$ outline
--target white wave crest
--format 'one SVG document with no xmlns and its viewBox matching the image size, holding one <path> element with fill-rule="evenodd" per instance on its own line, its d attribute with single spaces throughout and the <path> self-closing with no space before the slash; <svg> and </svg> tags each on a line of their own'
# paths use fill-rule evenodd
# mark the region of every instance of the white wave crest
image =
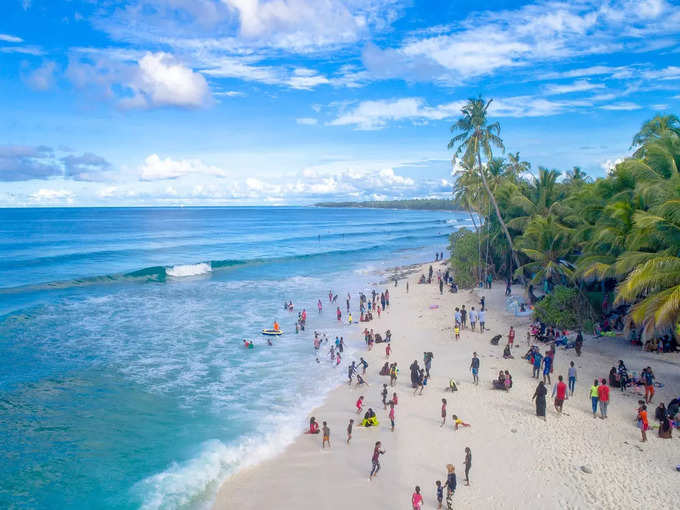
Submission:
<svg viewBox="0 0 680 510">
<path fill-rule="evenodd" d="M 199 264 L 181 265 L 176 265 L 165 269 L 167 276 L 174 277 L 180 277 L 195 276 L 205 274 L 212 272 L 212 268 L 210 263 L 197 263 Z"/>
</svg>

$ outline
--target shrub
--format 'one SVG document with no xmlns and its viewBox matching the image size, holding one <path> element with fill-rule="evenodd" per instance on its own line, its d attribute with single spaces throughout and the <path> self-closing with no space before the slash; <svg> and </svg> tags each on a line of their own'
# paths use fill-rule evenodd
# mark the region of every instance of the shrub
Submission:
<svg viewBox="0 0 680 510">
<path fill-rule="evenodd" d="M 450 251 L 452 255 L 450 261 L 453 271 L 455 280 L 459 287 L 468 288 L 473 287 L 477 282 L 479 268 L 478 267 L 478 240 L 476 234 L 466 229 L 462 228 L 450 235 Z"/>
<path fill-rule="evenodd" d="M 551 293 L 535 305 L 535 314 L 538 319 L 546 324 L 568 329 L 574 329 L 580 326 L 584 318 L 583 309 L 583 305 L 576 289 L 563 286 L 556 286 Z"/>
</svg>

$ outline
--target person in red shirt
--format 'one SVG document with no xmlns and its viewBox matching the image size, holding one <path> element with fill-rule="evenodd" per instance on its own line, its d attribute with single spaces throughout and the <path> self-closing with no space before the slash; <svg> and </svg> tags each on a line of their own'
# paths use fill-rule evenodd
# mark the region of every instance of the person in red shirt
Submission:
<svg viewBox="0 0 680 510">
<path fill-rule="evenodd" d="M 598 385 L 598 393 L 600 409 L 601 419 L 607 419 L 607 409 L 609 401 L 609 395 L 610 389 L 607 384 L 607 380 L 603 378 L 599 387 Z"/>
<path fill-rule="evenodd" d="M 562 375 L 558 375 L 558 382 L 554 385 L 552 394 L 555 397 L 554 404 L 556 410 L 560 415 L 562 412 L 563 404 L 567 398 L 567 387 L 566 383 L 564 383 Z"/>
<path fill-rule="evenodd" d="M 420 493 L 420 487 L 416 485 L 415 490 L 415 491 L 412 496 L 412 504 L 413 510 L 419 510 L 422 508 L 423 500 L 422 496 Z"/>
<path fill-rule="evenodd" d="M 514 326 L 511 326 L 508 335 L 508 345 L 512 348 L 514 343 L 515 335 L 515 331 L 513 327 Z"/>
</svg>

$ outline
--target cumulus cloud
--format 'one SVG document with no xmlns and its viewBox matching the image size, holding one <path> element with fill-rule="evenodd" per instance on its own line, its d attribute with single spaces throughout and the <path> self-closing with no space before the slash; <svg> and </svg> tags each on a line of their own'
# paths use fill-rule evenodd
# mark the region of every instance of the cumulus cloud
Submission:
<svg viewBox="0 0 680 510">
<path fill-rule="evenodd" d="M 144 161 L 140 168 L 140 178 L 145 181 L 175 179 L 191 174 L 210 175 L 220 177 L 226 177 L 228 173 L 219 167 L 207 165 L 198 159 L 188 159 L 176 160 L 169 157 L 162 159 L 156 154 L 150 154 Z"/>
<path fill-rule="evenodd" d="M 134 53 L 111 51 L 96 52 L 88 51 L 73 54 L 65 74 L 77 87 L 90 90 L 99 96 L 113 100 L 122 108 L 151 108 L 169 106 L 188 108 L 197 108 L 210 104 L 212 98 L 208 84 L 203 75 L 182 64 L 172 55 L 162 52 L 153 53 L 147 52 L 140 56 Z"/>
</svg>

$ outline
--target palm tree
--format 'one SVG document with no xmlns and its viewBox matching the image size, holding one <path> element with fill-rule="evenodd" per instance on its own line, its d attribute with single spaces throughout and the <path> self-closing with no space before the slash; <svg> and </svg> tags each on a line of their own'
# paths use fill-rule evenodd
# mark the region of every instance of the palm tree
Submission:
<svg viewBox="0 0 680 510">
<path fill-rule="evenodd" d="M 531 260 L 518 268 L 514 274 L 521 276 L 527 271 L 534 274 L 531 282 L 537 284 L 544 280 L 558 278 L 569 281 L 573 280 L 573 269 L 566 259 L 572 251 L 573 245 L 571 241 L 571 230 L 559 224 L 553 216 L 547 216 L 536 215 L 529 222 L 524 233 L 517 242 L 520 251 Z"/>
<path fill-rule="evenodd" d="M 455 148 L 454 160 L 463 154 L 462 160 L 472 164 L 477 164 L 477 170 L 489 199 L 494 207 L 497 219 L 505 235 L 516 266 L 519 267 L 519 260 L 510 234 L 501 214 L 494 196 L 490 188 L 482 163 L 482 152 L 487 161 L 493 160 L 492 145 L 504 150 L 503 142 L 499 136 L 500 126 L 498 122 L 487 124 L 487 112 L 492 100 L 485 102 L 480 96 L 478 99 L 470 98 L 461 111 L 463 115 L 451 128 L 451 132 L 460 132 L 448 142 L 448 149 Z"/>
<path fill-rule="evenodd" d="M 519 152 L 508 154 L 508 160 L 505 167 L 505 174 L 511 182 L 516 183 L 527 174 L 531 174 L 531 164 L 525 161 L 521 161 Z"/>
<path fill-rule="evenodd" d="M 645 122 L 638 133 L 634 137 L 632 143 L 631 148 L 638 147 L 633 156 L 639 158 L 645 154 L 646 146 L 651 142 L 664 136 L 673 135 L 680 138 L 680 118 L 675 115 L 658 115 Z"/>
<path fill-rule="evenodd" d="M 552 213 L 554 209 L 560 206 L 560 198 L 562 198 L 557 186 L 557 180 L 560 174 L 557 170 L 550 170 L 540 167 L 538 179 L 534 179 L 526 191 L 526 194 L 518 190 L 512 197 L 512 204 L 523 212 L 523 215 L 519 215 L 508 221 L 508 225 L 515 230 L 522 231 L 532 217 L 536 215 L 548 215 Z"/>
</svg>

